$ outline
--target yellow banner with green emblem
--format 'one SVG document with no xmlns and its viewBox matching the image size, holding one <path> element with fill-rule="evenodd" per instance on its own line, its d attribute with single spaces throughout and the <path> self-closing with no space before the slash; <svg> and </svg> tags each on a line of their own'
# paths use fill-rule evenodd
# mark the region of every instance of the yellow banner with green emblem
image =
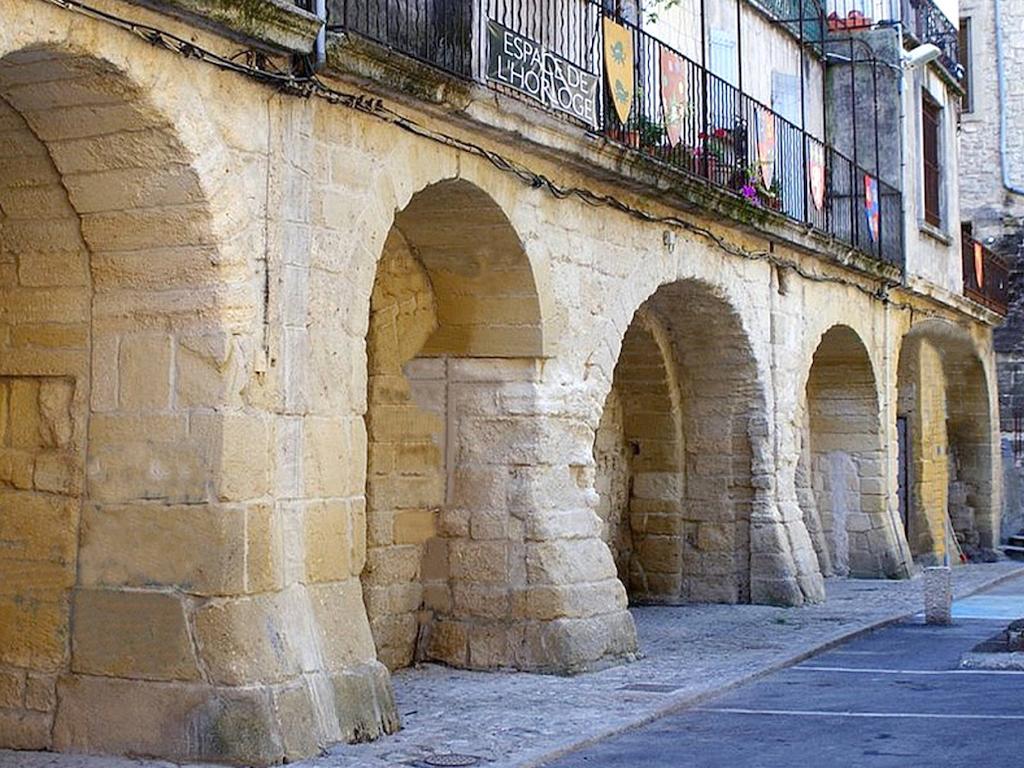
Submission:
<svg viewBox="0 0 1024 768">
<path fill-rule="evenodd" d="M 603 20 L 604 48 L 605 67 L 608 80 L 609 91 L 619 120 L 624 123 L 628 120 L 634 97 L 634 51 L 632 37 L 628 29 L 607 16 Z"/>
</svg>

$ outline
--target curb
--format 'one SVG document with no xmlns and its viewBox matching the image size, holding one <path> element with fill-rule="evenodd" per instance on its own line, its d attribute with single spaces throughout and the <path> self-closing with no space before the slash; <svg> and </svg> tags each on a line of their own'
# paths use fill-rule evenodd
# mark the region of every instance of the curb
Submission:
<svg viewBox="0 0 1024 768">
<path fill-rule="evenodd" d="M 887 617 L 848 631 L 820 644 L 777 661 L 759 670 L 744 675 L 714 689 L 673 699 L 632 722 L 612 727 L 565 746 L 550 751 L 538 757 L 510 763 L 518 768 L 542 768 L 558 758 L 608 739 L 640 728 L 654 721 L 683 710 L 691 708 L 708 700 L 802 662 L 850 641 L 918 615 L 922 611 L 913 611 Z M 954 588 L 954 600 L 963 599 L 1011 580 L 1024 576 L 1024 565 L 1014 570 L 994 576 L 988 580 L 961 593 Z"/>
</svg>

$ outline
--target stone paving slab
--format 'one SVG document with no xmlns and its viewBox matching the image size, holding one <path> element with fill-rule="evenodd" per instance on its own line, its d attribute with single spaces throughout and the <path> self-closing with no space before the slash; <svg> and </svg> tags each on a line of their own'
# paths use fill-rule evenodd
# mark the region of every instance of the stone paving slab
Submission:
<svg viewBox="0 0 1024 768">
<path fill-rule="evenodd" d="M 763 606 L 696 605 L 632 608 L 645 657 L 633 663 L 570 678 L 508 672 L 494 673 L 470 672 L 429 664 L 394 674 L 394 685 L 404 728 L 399 734 L 369 744 L 336 746 L 323 756 L 296 764 L 305 768 L 395 768 L 424 765 L 424 758 L 451 753 L 474 755 L 489 768 L 538 765 L 570 749 L 635 726 L 797 661 L 861 632 L 922 610 L 922 579 L 906 581 L 830 580 L 827 584 L 828 599 L 823 604 L 798 608 L 778 608 Z M 0 768 L 164 768 L 171 764 L 162 762 L 0 751 Z M 1020 563 L 1005 562 L 967 566 L 954 570 L 954 592 L 959 598 L 1024 572 Z"/>
</svg>

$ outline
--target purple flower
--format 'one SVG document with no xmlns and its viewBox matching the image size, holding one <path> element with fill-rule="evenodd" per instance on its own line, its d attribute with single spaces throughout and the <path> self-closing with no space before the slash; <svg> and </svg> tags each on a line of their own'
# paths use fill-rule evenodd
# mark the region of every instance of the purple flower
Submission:
<svg viewBox="0 0 1024 768">
<path fill-rule="evenodd" d="M 750 184 L 746 184 L 741 188 L 741 192 L 745 198 L 749 199 L 753 199 L 757 197 L 757 190 Z"/>
</svg>

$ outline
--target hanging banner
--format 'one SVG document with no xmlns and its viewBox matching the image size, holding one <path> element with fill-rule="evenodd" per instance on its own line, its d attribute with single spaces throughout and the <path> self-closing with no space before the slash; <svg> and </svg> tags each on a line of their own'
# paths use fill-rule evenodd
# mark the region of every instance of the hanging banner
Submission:
<svg viewBox="0 0 1024 768">
<path fill-rule="evenodd" d="M 620 122 L 627 123 L 634 99 L 634 52 L 632 38 L 628 29 L 606 16 L 603 20 L 605 66 L 610 94 Z"/>
<path fill-rule="evenodd" d="M 660 54 L 661 93 L 665 118 L 666 134 L 671 147 L 675 147 L 680 143 L 687 109 L 687 86 L 685 60 L 678 54 L 663 47 Z"/>
<path fill-rule="evenodd" d="M 757 107 L 756 111 L 757 135 L 757 153 L 760 173 L 766 188 L 771 188 L 774 177 L 776 149 L 776 126 L 774 114 L 764 107 Z"/>
<path fill-rule="evenodd" d="M 877 242 L 879 238 L 880 224 L 880 206 L 878 184 L 878 180 L 866 173 L 864 177 L 865 195 L 865 211 L 869 233 L 871 237 L 872 242 Z"/>
<path fill-rule="evenodd" d="M 598 76 L 579 68 L 535 42 L 493 21 L 488 21 L 488 79 L 522 92 L 549 107 L 568 114 L 592 127 L 597 126 L 597 106 Z"/>
<path fill-rule="evenodd" d="M 824 147 L 817 144 L 810 144 L 809 151 L 809 171 L 808 175 L 810 188 L 811 199 L 815 207 L 819 212 L 823 209 L 825 194 L 825 166 Z"/>
<path fill-rule="evenodd" d="M 982 244 L 978 242 L 973 243 L 974 272 L 976 279 L 976 283 L 978 290 L 984 289 L 984 257 Z"/>
</svg>

